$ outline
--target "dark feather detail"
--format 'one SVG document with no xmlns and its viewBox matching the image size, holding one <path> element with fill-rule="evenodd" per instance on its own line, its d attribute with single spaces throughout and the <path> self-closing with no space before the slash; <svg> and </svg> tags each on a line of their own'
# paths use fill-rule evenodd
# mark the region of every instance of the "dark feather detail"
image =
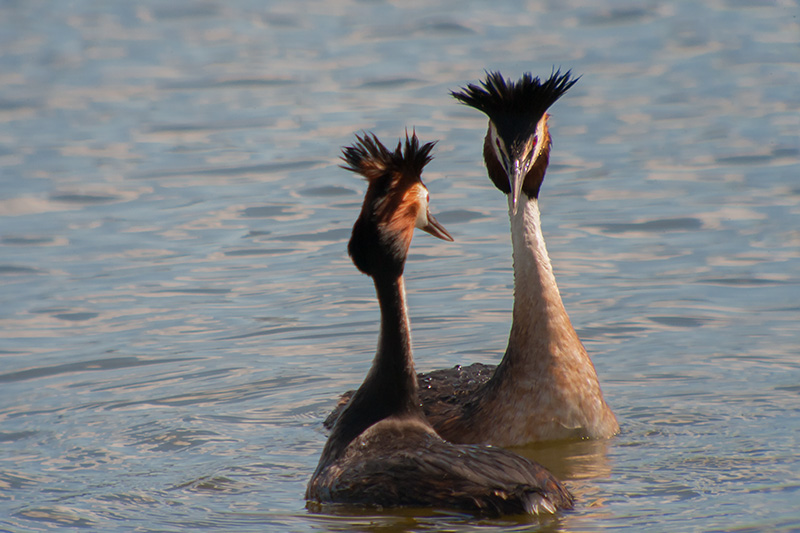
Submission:
<svg viewBox="0 0 800 533">
<path fill-rule="evenodd" d="M 574 499 L 552 474 L 540 465 L 503 449 L 477 445 L 454 445 L 438 436 L 424 416 L 418 400 L 418 384 L 414 369 L 402 271 L 413 231 L 421 205 L 420 172 L 430 158 L 431 143 L 420 147 L 415 135 L 391 153 L 373 136 L 363 135 L 354 146 L 344 150 L 345 168 L 361 173 L 369 182 L 361 213 L 354 227 L 348 250 L 357 267 L 373 278 L 381 311 L 381 331 L 373 364 L 364 381 L 339 415 L 306 490 L 306 499 L 323 504 L 349 504 L 388 507 L 406 506 L 457 509 L 484 515 L 553 513 L 560 509 L 572 509 Z M 470 382 L 470 371 L 462 381 Z"/>
<path fill-rule="evenodd" d="M 338 460 L 335 468 L 322 471 L 308 486 L 306 497 L 324 502 L 391 507 L 403 506 L 459 509 L 480 515 L 496 516 L 506 514 L 550 514 L 559 509 L 572 509 L 574 504 L 573 496 L 543 467 L 505 449 L 475 445 L 454 445 L 443 440 L 423 423 L 406 420 L 386 419 L 371 427 L 350 444 Z"/>
<path fill-rule="evenodd" d="M 495 372 L 496 365 L 488 365 L 480 363 L 474 363 L 468 366 L 460 366 L 417 374 L 419 398 L 427 419 L 435 424 L 444 419 L 470 395 L 487 382 Z M 332 428 L 355 391 L 351 390 L 342 394 L 336 406 L 323 423 L 324 427 L 328 429 Z"/>
<path fill-rule="evenodd" d="M 570 70 L 563 74 L 559 69 L 552 72 L 550 78 L 543 82 L 529 73 L 525 73 L 519 81 L 515 82 L 507 80 L 498 72 L 487 72 L 486 80 L 481 82 L 481 86 L 470 84 L 459 92 L 451 92 L 452 96 L 464 104 L 475 108 L 483 112 L 499 127 L 506 121 L 524 121 L 534 127 L 545 112 L 570 88 L 581 78 L 573 78 Z"/>
<path fill-rule="evenodd" d="M 436 142 L 429 142 L 422 145 L 413 131 L 411 138 L 406 134 L 405 143 L 399 141 L 394 151 L 390 151 L 374 134 L 367 133 L 356 137 L 358 142 L 351 146 L 344 148 L 342 158 L 346 164 L 341 168 L 362 174 L 369 183 L 360 215 L 354 226 L 348 249 L 349 254 L 359 270 L 368 275 L 394 277 L 402 274 L 413 226 L 397 228 L 387 223 L 398 211 L 406 190 L 414 184 L 421 182 L 421 174 L 425 165 L 433 159 L 430 153 Z"/>
<path fill-rule="evenodd" d="M 492 144 L 491 137 L 488 132 L 484 140 L 483 154 L 488 176 L 496 187 L 502 192 L 507 195 L 511 193 L 511 184 L 505 169 L 496 156 Z"/>
<path fill-rule="evenodd" d="M 355 266 L 363 273 L 374 277 L 387 278 L 395 278 L 403 274 L 406 257 L 409 243 L 402 233 L 393 232 L 384 226 L 380 227 L 360 216 L 354 225 L 348 247 L 348 252 Z"/>
<path fill-rule="evenodd" d="M 425 165 L 433 159 L 430 153 L 436 142 L 428 142 L 421 146 L 414 131 L 410 139 L 406 133 L 405 146 L 401 140 L 393 152 L 385 147 L 374 134 L 368 133 L 356 137 L 358 142 L 351 146 L 344 148 L 342 158 L 346 164 L 340 167 L 363 175 L 369 182 L 373 182 L 386 175 L 394 173 L 411 177 L 419 177 Z"/>
</svg>

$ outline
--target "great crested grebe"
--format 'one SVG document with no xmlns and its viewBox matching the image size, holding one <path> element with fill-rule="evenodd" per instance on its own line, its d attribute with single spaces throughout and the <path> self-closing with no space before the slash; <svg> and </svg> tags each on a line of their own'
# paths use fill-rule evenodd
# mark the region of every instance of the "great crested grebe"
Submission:
<svg viewBox="0 0 800 533">
<path fill-rule="evenodd" d="M 549 512 L 573 507 L 572 495 L 544 467 L 503 449 L 477 445 L 455 445 L 442 439 L 426 419 L 417 399 L 417 380 L 414 370 L 403 276 L 404 267 L 414 228 L 420 228 L 441 239 L 452 240 L 446 230 L 429 214 L 427 190 L 420 178 L 434 143 L 420 146 L 415 134 L 391 152 L 373 136 L 363 135 L 354 146 L 343 149 L 344 169 L 360 173 L 368 180 L 368 187 L 360 215 L 354 226 L 348 250 L 356 268 L 373 278 L 380 306 L 381 322 L 377 351 L 370 371 L 335 423 L 307 489 L 306 498 L 313 502 L 354 504 L 387 507 L 407 506 L 449 508 L 490 515 Z"/>
<path fill-rule="evenodd" d="M 505 80 L 499 72 L 489 73 L 480 86 L 472 85 L 451 94 L 458 100 L 485 113 L 490 118 L 483 149 L 485 165 L 493 184 L 508 197 L 514 264 L 514 300 L 511 329 L 505 354 L 499 366 L 476 364 L 420 374 L 420 399 L 429 420 L 440 435 L 453 442 L 516 446 L 538 441 L 584 438 L 608 438 L 619 432 L 619 426 L 615 416 L 604 400 L 595 369 L 570 320 L 561 298 L 541 230 L 538 195 L 548 165 L 551 143 L 546 110 L 578 81 L 556 70 L 545 82 L 526 74 L 516 83 Z M 336 418 L 336 410 L 326 423 Z"/>
</svg>

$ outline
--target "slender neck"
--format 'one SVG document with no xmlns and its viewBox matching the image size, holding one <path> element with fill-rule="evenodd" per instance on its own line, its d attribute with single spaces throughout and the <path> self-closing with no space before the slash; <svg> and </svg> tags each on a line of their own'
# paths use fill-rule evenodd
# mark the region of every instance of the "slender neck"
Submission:
<svg viewBox="0 0 800 533">
<path fill-rule="evenodd" d="M 402 275 L 395 278 L 378 276 L 373 277 L 381 312 L 381 326 L 377 351 L 368 375 L 341 415 L 333 430 L 323 453 L 332 459 L 338 456 L 351 441 L 373 424 L 390 416 L 417 415 L 423 417 L 417 398 L 417 381 L 414 366 L 404 284 Z"/>
<path fill-rule="evenodd" d="M 509 195 L 509 213 L 511 225 L 514 271 L 514 303 L 511 329 L 507 351 L 503 361 L 505 365 L 516 367 L 543 367 L 551 365 L 556 358 L 571 357 L 585 357 L 585 351 L 572 325 L 561 298 L 541 229 L 538 201 L 523 194 L 522 204 L 514 215 Z"/>
<path fill-rule="evenodd" d="M 377 350 L 373 365 L 361 388 L 373 395 L 369 400 L 381 403 L 386 412 L 386 416 L 419 411 L 417 399 L 417 384 L 411 344 L 410 327 L 407 308 L 404 281 L 403 276 L 387 279 L 373 278 L 381 311 L 381 326 Z"/>
</svg>

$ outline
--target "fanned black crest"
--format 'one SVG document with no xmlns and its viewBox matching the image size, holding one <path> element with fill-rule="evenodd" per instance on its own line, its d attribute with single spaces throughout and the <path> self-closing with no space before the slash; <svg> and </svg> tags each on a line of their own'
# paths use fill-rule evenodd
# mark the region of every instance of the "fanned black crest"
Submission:
<svg viewBox="0 0 800 533">
<path fill-rule="evenodd" d="M 402 191 L 420 181 L 423 168 L 432 158 L 430 153 L 436 142 L 431 142 L 421 145 L 414 132 L 410 137 L 406 134 L 405 144 L 400 140 L 393 152 L 386 148 L 374 134 L 356 135 L 357 141 L 353 146 L 344 148 L 342 158 L 346 164 L 341 168 L 362 174 L 369 183 L 360 215 L 354 226 L 348 247 L 348 251 L 358 269 L 372 276 L 379 275 L 396 276 L 402 274 L 409 242 L 401 238 L 401 234 L 381 223 L 389 220 L 403 198 Z"/>
<path fill-rule="evenodd" d="M 460 92 L 451 92 L 452 96 L 461 102 L 482 111 L 491 118 L 497 115 L 506 114 L 513 114 L 531 116 L 540 116 L 571 87 L 581 78 L 572 78 L 570 70 L 562 75 L 559 68 L 551 74 L 550 78 L 543 82 L 538 77 L 534 77 L 529 73 L 525 73 L 519 81 L 515 82 L 506 79 L 498 72 L 487 72 L 487 79 L 481 83 L 482 88 L 471 83 Z"/>
<path fill-rule="evenodd" d="M 459 92 L 451 92 L 452 96 L 464 104 L 484 112 L 497 127 L 501 134 L 505 134 L 513 138 L 532 133 L 535 129 L 536 125 L 547 110 L 552 105 L 581 78 L 573 78 L 570 70 L 563 74 L 559 69 L 552 72 L 550 78 L 543 82 L 539 78 L 526 73 L 516 82 L 507 80 L 498 72 L 487 72 L 486 80 L 481 82 L 481 86 L 470 84 Z"/>
<path fill-rule="evenodd" d="M 428 142 L 421 146 L 414 131 L 411 137 L 406 133 L 405 143 L 399 140 L 397 146 L 393 152 L 385 147 L 374 134 L 366 133 L 360 136 L 356 135 L 357 141 L 354 145 L 344 148 L 342 158 L 346 164 L 340 167 L 361 174 L 370 182 L 374 182 L 379 178 L 388 174 L 394 174 L 419 177 L 425 165 L 433 159 L 430 153 L 436 142 Z"/>
</svg>

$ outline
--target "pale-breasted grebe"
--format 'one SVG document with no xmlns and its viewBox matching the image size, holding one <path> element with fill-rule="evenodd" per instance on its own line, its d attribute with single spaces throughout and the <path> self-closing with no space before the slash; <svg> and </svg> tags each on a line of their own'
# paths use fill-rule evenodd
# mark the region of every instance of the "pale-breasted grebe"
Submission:
<svg viewBox="0 0 800 533">
<path fill-rule="evenodd" d="M 427 417 L 439 434 L 452 442 L 492 444 L 502 446 L 516 446 L 538 441 L 584 438 L 608 438 L 619 432 L 619 426 L 615 416 L 604 400 L 595 369 L 570 320 L 561 298 L 541 230 L 538 195 L 548 165 L 551 143 L 546 110 L 578 80 L 557 70 L 544 82 L 525 73 L 516 83 L 505 80 L 499 72 L 489 73 L 480 86 L 470 85 L 452 95 L 461 102 L 485 113 L 490 119 L 482 153 L 488 173 L 494 185 L 508 197 L 514 264 L 514 301 L 511 330 L 505 354 L 498 367 L 478 363 L 468 366 L 441 370 L 419 375 L 420 397 Z M 326 422 L 329 426 L 336 416 L 335 410 Z"/>
<path fill-rule="evenodd" d="M 444 228 L 429 214 L 427 190 L 421 180 L 422 169 L 430 159 L 431 143 L 420 146 L 415 134 L 391 152 L 373 136 L 364 135 L 355 145 L 344 150 L 345 168 L 363 175 L 369 182 L 361 213 L 354 226 L 348 250 L 356 268 L 372 277 L 380 304 L 381 322 L 377 351 L 370 371 L 336 421 L 307 489 L 306 498 L 312 502 L 369 505 L 385 507 L 415 506 L 457 509 L 487 515 L 551 512 L 572 507 L 572 497 L 553 475 L 540 465 L 505 450 L 477 445 L 455 445 L 442 439 L 426 419 L 418 401 L 417 380 L 414 369 L 403 276 L 404 267 L 414 228 L 420 228 L 441 239 L 453 240 Z"/>
</svg>

